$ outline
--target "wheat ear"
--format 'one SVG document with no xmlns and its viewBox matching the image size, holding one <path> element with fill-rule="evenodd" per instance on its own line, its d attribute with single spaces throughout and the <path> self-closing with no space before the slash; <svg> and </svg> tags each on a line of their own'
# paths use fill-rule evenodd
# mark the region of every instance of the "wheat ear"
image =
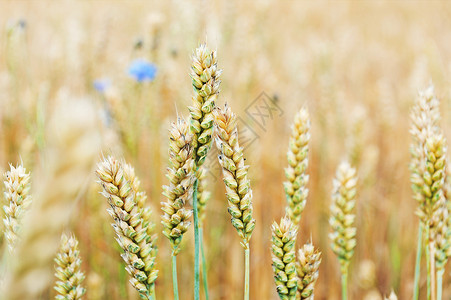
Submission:
<svg viewBox="0 0 451 300">
<path fill-rule="evenodd" d="M 198 188 L 203 180 L 198 178 L 202 175 L 203 171 L 198 169 L 203 165 L 208 152 L 212 144 L 213 118 L 212 112 L 215 106 L 215 102 L 218 96 L 220 83 L 219 77 L 222 71 L 217 67 L 217 62 L 216 51 L 209 50 L 205 44 L 201 44 L 193 53 L 191 71 L 192 84 L 194 92 L 192 98 L 192 104 L 189 108 L 190 114 L 190 129 L 193 135 L 193 146 L 194 150 L 193 154 L 195 165 L 195 172 L 198 177 L 194 183 L 193 194 L 193 211 L 195 243 L 194 282 L 194 292 L 195 300 L 199 299 L 200 264 L 199 255 L 199 250 L 203 252 L 203 247 L 200 224 L 198 217 Z M 204 289 L 208 300 L 208 287 L 204 283 Z M 204 264 L 204 272 L 203 276 L 206 278 L 205 272 L 206 268 Z M 203 197 L 202 193 L 199 197 Z"/>
<path fill-rule="evenodd" d="M 296 298 L 298 279 L 296 272 L 296 257 L 295 248 L 297 232 L 297 228 L 288 216 L 286 216 L 281 219 L 280 224 L 274 222 L 272 226 L 272 264 L 276 286 L 280 299 L 287 300 L 293 300 Z"/>
<path fill-rule="evenodd" d="M 223 110 L 217 108 L 214 113 L 215 117 L 215 130 L 216 134 L 215 138 L 217 147 L 220 153 L 217 157 L 222 168 L 223 178 L 225 184 L 228 203 L 228 211 L 231 216 L 232 225 L 234 226 L 242 240 L 241 244 L 245 249 L 248 247 L 250 238 L 255 226 L 255 220 L 252 216 L 253 207 L 252 206 L 252 191 L 250 186 L 250 182 L 247 176 L 248 168 L 244 163 L 243 149 L 239 145 L 236 115 L 232 111 L 227 104 Z"/>
<path fill-rule="evenodd" d="M 226 190 L 226 195 L 228 202 L 228 211 L 231 216 L 231 221 L 241 239 L 241 244 L 245 250 L 245 260 L 246 264 L 245 281 L 245 299 L 249 298 L 249 242 L 253 231 L 255 227 L 255 220 L 252 215 L 253 208 L 252 203 L 252 191 L 250 185 L 250 181 L 247 176 L 248 168 L 244 163 L 243 148 L 239 146 L 236 114 L 235 116 L 230 107 L 226 104 L 224 109 L 217 108 L 214 112 L 215 122 L 215 137 L 216 145 L 219 151 L 218 159 L 221 166 Z"/>
<path fill-rule="evenodd" d="M 7 242 L 9 251 L 13 252 L 19 238 L 19 234 L 22 224 L 22 219 L 24 214 L 28 209 L 31 203 L 31 199 L 30 190 L 31 186 L 30 177 L 30 173 L 27 173 L 25 168 L 21 165 L 16 166 L 10 165 L 10 171 L 6 172 L 4 178 L 5 191 L 4 193 L 7 204 L 3 207 L 5 214 L 3 221 L 5 226 L 4 232 Z"/>
<path fill-rule="evenodd" d="M 163 212 L 162 219 L 163 228 L 163 233 L 170 241 L 172 248 L 173 275 L 174 295 L 174 299 L 178 299 L 176 256 L 180 250 L 180 244 L 183 236 L 188 229 L 191 223 L 189 220 L 192 214 L 192 210 L 186 207 L 187 204 L 192 196 L 192 192 L 193 184 L 195 179 L 192 140 L 192 135 L 190 134 L 188 125 L 184 120 L 179 118 L 176 123 L 172 124 L 169 136 L 169 159 L 170 165 L 167 172 L 167 177 L 170 183 L 169 186 L 163 186 L 164 194 L 168 201 L 161 203 Z"/>
<path fill-rule="evenodd" d="M 310 138 L 310 124 L 309 115 L 307 109 L 303 108 L 296 114 L 294 121 L 290 138 L 287 156 L 288 160 L 288 166 L 285 170 L 285 175 L 287 180 L 284 184 L 285 193 L 288 205 L 286 209 L 287 213 L 296 225 L 300 222 L 302 213 L 305 207 L 308 191 L 306 187 L 309 177 L 306 173 L 306 171 L 308 164 L 308 145 Z"/>
<path fill-rule="evenodd" d="M 338 257 L 340 263 L 342 276 L 342 300 L 347 299 L 347 287 L 348 267 L 351 259 L 354 253 L 354 249 L 356 245 L 356 238 L 355 215 L 354 210 L 356 202 L 355 198 L 356 194 L 357 177 L 356 170 L 350 166 L 348 162 L 342 162 L 339 166 L 336 173 L 336 177 L 333 182 L 333 189 L 331 209 L 331 216 L 329 221 L 332 231 L 329 235 L 331 242 L 331 247 L 333 251 Z"/>
<path fill-rule="evenodd" d="M 446 220 L 441 220 L 442 217 L 446 217 L 447 211 L 445 199 L 443 195 L 443 189 L 445 173 L 446 157 L 446 141 L 442 134 L 432 134 L 427 140 L 424 148 L 426 160 L 423 176 L 424 184 L 422 191 L 424 199 L 423 205 L 420 205 L 418 213 L 424 225 L 425 223 L 428 231 L 429 263 L 431 299 L 435 300 L 437 295 L 436 292 L 436 266 L 435 262 L 437 242 L 441 240 L 440 231 L 444 232 L 448 231 L 445 226 Z M 441 285 L 439 293 L 441 297 Z M 441 263 L 438 267 L 442 268 Z"/>
<path fill-rule="evenodd" d="M 221 71 L 217 66 L 217 62 L 216 51 L 211 51 L 205 44 L 201 44 L 195 51 L 192 57 L 191 77 L 194 93 L 192 97 L 192 104 L 189 108 L 191 119 L 190 129 L 194 136 L 193 140 L 194 156 L 197 167 L 201 166 L 204 162 L 207 154 L 212 144 L 213 120 L 212 112 L 215 106 L 219 91 L 220 82 L 219 78 Z"/>
<path fill-rule="evenodd" d="M 192 140 L 187 123 L 183 119 L 178 119 L 177 123 L 173 123 L 170 131 L 169 138 L 170 142 L 169 147 L 169 157 L 170 165 L 167 171 L 167 177 L 170 183 L 168 186 L 163 186 L 164 194 L 168 201 L 161 203 L 163 212 L 162 218 L 163 230 L 163 234 L 168 238 L 171 243 L 174 255 L 177 255 L 180 250 L 179 246 L 182 239 L 183 235 L 188 229 L 191 223 L 189 220 L 192 214 L 192 210 L 186 207 L 187 204 L 192 195 L 192 189 L 195 178 L 193 171 L 194 166 L 194 162 L 192 158 L 193 150 L 191 142 Z"/>
<path fill-rule="evenodd" d="M 321 252 L 315 249 L 311 243 L 307 243 L 298 251 L 298 255 L 296 265 L 296 270 L 298 282 L 297 287 L 296 300 L 314 300 L 314 286 L 318 278 L 319 274 L 319 268 L 321 261 Z"/>
<path fill-rule="evenodd" d="M 121 255 L 126 264 L 126 269 L 131 277 L 130 282 L 135 289 L 140 293 L 141 298 L 146 299 L 152 299 L 153 291 L 158 272 L 155 267 L 156 249 L 155 240 L 157 236 L 149 234 L 149 227 L 151 223 L 149 219 L 150 210 L 144 210 L 143 199 L 145 200 L 144 194 L 138 192 L 139 186 L 139 181 L 135 175 L 132 167 L 110 156 L 99 163 L 96 171 L 100 184 L 103 188 L 102 194 L 107 198 L 110 206 L 108 212 L 114 220 L 112 224 L 117 236 L 116 240 L 124 251 Z"/>
<path fill-rule="evenodd" d="M 57 265 L 55 268 L 56 272 L 55 275 L 58 280 L 55 284 L 54 289 L 59 293 L 56 297 L 57 300 L 64 300 L 69 299 L 78 300 L 82 298 L 86 291 L 82 286 L 82 282 L 84 281 L 85 277 L 81 269 L 81 263 L 80 252 L 78 248 L 78 242 L 74 235 L 68 236 L 63 234 L 61 238 L 61 242 L 59 251 L 56 256 L 55 261 Z"/>
<path fill-rule="evenodd" d="M 434 93 L 434 88 L 431 84 L 428 88 L 420 92 L 410 116 L 412 124 L 410 131 L 412 139 L 412 143 L 410 148 L 411 156 L 410 168 L 411 176 L 411 184 L 413 193 L 413 197 L 418 203 L 421 210 L 424 205 L 425 201 L 422 190 L 424 185 L 423 175 L 426 161 L 424 149 L 427 137 L 439 132 L 438 124 L 440 119 L 439 102 Z M 413 299 L 418 300 L 419 294 L 419 285 L 422 247 L 423 239 L 423 231 L 427 234 L 426 225 L 420 218 L 418 233 L 417 249 L 416 258 L 414 284 L 414 294 Z M 430 295 L 431 286 L 430 285 L 430 272 L 428 272 L 428 295 Z M 429 255 L 426 260 L 429 262 Z M 430 264 L 427 263 L 429 269 Z"/>
</svg>

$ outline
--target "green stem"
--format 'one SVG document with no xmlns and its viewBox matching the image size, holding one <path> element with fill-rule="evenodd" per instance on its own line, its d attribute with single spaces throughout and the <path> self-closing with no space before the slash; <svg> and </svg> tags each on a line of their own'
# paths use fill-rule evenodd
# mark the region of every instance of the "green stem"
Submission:
<svg viewBox="0 0 451 300">
<path fill-rule="evenodd" d="M 427 273 L 427 300 L 430 300 L 431 298 L 431 275 L 430 260 L 430 256 L 429 254 L 430 250 L 428 246 L 427 242 L 429 239 L 429 227 L 426 223 L 425 226 L 425 240 L 426 242 L 425 247 L 426 253 Z"/>
<path fill-rule="evenodd" d="M 208 279 L 207 275 L 207 271 L 205 255 L 204 250 L 203 235 L 203 231 L 202 227 L 199 227 L 200 242 L 200 246 L 202 262 L 202 274 L 203 282 L 205 297 L 206 300 L 209 300 L 208 287 L 207 279 Z"/>
<path fill-rule="evenodd" d="M 244 296 L 244 300 L 249 300 L 249 279 L 250 257 L 250 253 L 249 244 L 247 244 L 245 250 L 245 281 Z"/>
<path fill-rule="evenodd" d="M 198 217 L 197 196 L 198 184 L 198 180 L 196 179 L 194 183 L 193 194 L 194 226 L 195 248 L 194 274 L 194 298 L 195 300 L 199 300 L 200 273 L 199 270 L 200 265 L 199 256 L 199 232 Z"/>
<path fill-rule="evenodd" d="M 443 268 L 437 271 L 437 300 L 441 300 L 442 298 L 442 281 L 444 272 L 444 268 Z"/>
<path fill-rule="evenodd" d="M 176 256 L 173 252 L 172 257 L 172 270 L 173 284 L 174 300 L 178 300 L 179 298 L 178 290 L 177 273 L 177 269 Z"/>
<path fill-rule="evenodd" d="M 151 298 L 152 300 L 156 300 L 155 288 L 155 284 L 154 282 L 151 286 Z"/>
<path fill-rule="evenodd" d="M 415 270 L 414 283 L 413 300 L 418 300 L 419 294 L 419 289 L 420 269 L 421 263 L 422 243 L 422 236 L 423 228 L 421 220 L 419 223 L 418 233 L 417 248 L 416 257 Z"/>
<path fill-rule="evenodd" d="M 342 300 L 347 300 L 347 280 L 348 274 L 347 272 L 343 272 L 341 278 L 342 294 Z"/>
<path fill-rule="evenodd" d="M 431 289 L 431 300 L 435 300 L 437 299 L 436 294 L 436 280 L 435 261 L 435 249 L 434 240 L 430 239 L 429 240 L 429 245 L 430 251 L 429 249 L 430 261 L 430 273 L 431 281 L 430 279 Z"/>
</svg>

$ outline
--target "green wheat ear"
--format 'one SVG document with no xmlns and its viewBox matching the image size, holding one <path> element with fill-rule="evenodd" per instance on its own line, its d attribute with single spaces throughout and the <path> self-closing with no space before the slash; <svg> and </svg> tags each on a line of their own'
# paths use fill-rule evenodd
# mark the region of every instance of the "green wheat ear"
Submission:
<svg viewBox="0 0 451 300">
<path fill-rule="evenodd" d="M 272 226 L 272 254 L 271 252 L 272 259 L 272 263 L 277 292 L 278 292 L 280 299 L 287 300 L 295 299 L 297 291 L 298 279 L 296 268 L 296 258 L 295 247 L 297 232 L 297 228 L 288 216 L 286 216 L 281 219 L 280 224 L 274 222 Z"/>
<path fill-rule="evenodd" d="M 284 184 L 285 193 L 287 201 L 287 206 L 286 211 L 292 220 L 296 225 L 300 223 L 302 213 L 305 207 L 308 194 L 308 190 L 306 186 L 310 177 L 305 173 L 308 165 L 308 145 L 310 138 L 310 124 L 309 115 L 307 109 L 303 108 L 296 114 L 292 128 L 292 132 L 289 141 L 289 146 L 287 155 L 288 161 L 288 166 L 285 170 L 285 175 L 287 180 Z"/>
</svg>

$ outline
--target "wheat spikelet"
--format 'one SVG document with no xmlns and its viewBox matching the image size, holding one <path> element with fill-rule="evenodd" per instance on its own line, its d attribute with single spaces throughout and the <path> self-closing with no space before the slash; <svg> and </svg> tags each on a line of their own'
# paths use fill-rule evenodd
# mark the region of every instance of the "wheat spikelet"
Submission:
<svg viewBox="0 0 451 300">
<path fill-rule="evenodd" d="M 230 107 L 226 105 L 223 111 L 218 108 L 214 110 L 215 124 L 215 138 L 217 147 L 220 153 L 218 156 L 219 162 L 222 167 L 223 178 L 226 189 L 226 194 L 229 206 L 228 211 L 232 217 L 231 220 L 238 233 L 242 240 L 241 245 L 247 250 L 251 235 L 255 227 L 255 220 L 252 216 L 252 191 L 250 186 L 250 182 L 247 176 L 248 168 L 244 163 L 243 150 L 239 145 L 236 118 Z"/>
<path fill-rule="evenodd" d="M 74 205 L 79 195 L 87 185 L 95 159 L 100 147 L 99 138 L 98 117 L 91 101 L 81 99 L 59 100 L 49 123 L 46 141 L 46 150 L 41 160 L 46 164 L 35 171 L 35 186 L 32 207 L 24 220 L 22 240 L 17 244 L 15 254 L 7 259 L 11 265 L 10 271 L 5 279 L 6 290 L 0 293 L 0 298 L 9 300 L 24 299 L 37 299 L 50 286 L 52 279 L 52 262 L 60 241 L 61 233 L 68 222 L 74 210 Z"/>
<path fill-rule="evenodd" d="M 5 191 L 4 193 L 7 204 L 3 207 L 5 214 L 3 221 L 5 226 L 4 232 L 7 242 L 9 251 L 13 252 L 16 244 L 19 238 L 18 236 L 22 223 L 22 219 L 24 214 L 30 206 L 31 202 L 30 189 L 31 185 L 30 180 L 30 175 L 22 165 L 18 165 L 17 167 L 10 165 L 10 171 L 5 173 L 4 178 Z"/>
<path fill-rule="evenodd" d="M 207 190 L 206 189 L 207 185 L 206 176 L 207 171 L 204 166 L 202 166 L 197 170 L 198 176 L 197 174 L 198 182 L 198 189 L 197 193 L 198 199 L 198 205 L 199 223 L 199 227 L 201 227 L 203 222 L 202 222 L 205 217 L 205 213 L 206 205 L 209 200 L 211 197 L 211 192 Z"/>
<path fill-rule="evenodd" d="M 299 300 L 305 299 L 312 300 L 314 299 L 314 286 L 319 275 L 319 266 L 321 262 L 321 252 L 315 250 L 313 245 L 310 243 L 305 244 L 303 248 L 299 249 L 298 254 L 296 265 L 296 271 L 298 280 L 297 287 L 296 299 Z"/>
<path fill-rule="evenodd" d="M 288 162 L 288 166 L 285 170 L 285 175 L 287 180 L 284 184 L 285 193 L 288 205 L 286 209 L 287 213 L 295 224 L 299 224 L 301 219 L 301 215 L 305 207 L 308 191 L 306 187 L 309 178 L 306 172 L 308 164 L 308 143 L 310 139 L 310 132 L 309 134 L 310 124 L 309 115 L 307 109 L 303 108 L 296 114 L 289 142 L 289 149 L 287 154 Z"/>
<path fill-rule="evenodd" d="M 163 186 L 163 194 L 167 198 L 167 202 L 162 202 L 163 216 L 162 214 L 163 233 L 170 241 L 173 251 L 173 255 L 177 255 L 180 250 L 179 246 L 182 239 L 183 235 L 188 229 L 191 223 L 189 220 L 192 214 L 192 210 L 187 208 L 186 206 L 192 196 L 192 190 L 195 178 L 193 170 L 194 166 L 192 142 L 192 135 L 190 134 L 188 124 L 183 120 L 179 118 L 177 122 L 172 124 L 169 136 L 169 156 L 170 166 L 167 170 L 167 177 L 170 183 L 169 186 Z"/>
<path fill-rule="evenodd" d="M 191 75 L 194 92 L 192 99 L 192 104 L 189 108 L 191 116 L 190 125 L 190 129 L 193 134 L 193 144 L 194 152 L 193 156 L 197 167 L 200 167 L 204 162 L 212 143 L 213 119 L 212 112 L 215 106 L 215 102 L 218 96 L 220 82 L 219 78 L 221 71 L 217 67 L 216 51 L 209 50 L 205 44 L 201 44 L 195 51 L 192 57 Z"/>
<path fill-rule="evenodd" d="M 145 198 L 145 194 L 138 192 L 139 186 L 139 181 L 135 175 L 131 166 L 121 162 L 110 156 L 99 163 L 96 172 L 103 190 L 102 194 L 107 198 L 110 205 L 108 211 L 114 221 L 112 225 L 117 236 L 116 240 L 124 251 L 121 255 L 126 264 L 126 269 L 131 277 L 130 282 L 135 289 L 137 289 L 143 299 L 151 299 L 151 295 L 158 273 L 155 267 L 155 262 L 156 250 L 155 241 L 156 237 L 149 234 L 149 226 L 150 222 L 149 218 L 150 210 L 143 210 Z"/>
<path fill-rule="evenodd" d="M 280 225 L 274 222 L 272 226 L 272 263 L 277 292 L 278 292 L 280 299 L 295 299 L 296 296 L 298 280 L 296 272 L 296 258 L 295 247 L 297 232 L 297 228 L 287 215 L 281 219 Z"/>
<path fill-rule="evenodd" d="M 354 225 L 355 220 L 355 216 L 354 212 L 357 180 L 356 170 L 350 166 L 348 162 L 344 162 L 339 165 L 333 184 L 333 189 L 331 209 L 331 214 L 329 222 L 331 226 L 332 231 L 329 235 L 333 252 L 337 255 L 341 266 L 342 273 L 346 273 L 351 258 L 352 258 L 356 244 L 356 229 Z"/>
<path fill-rule="evenodd" d="M 58 280 L 56 283 L 54 289 L 59 293 L 56 297 L 57 300 L 80 300 L 86 291 L 81 285 L 85 278 L 84 274 L 81 270 L 81 265 L 80 252 L 78 248 L 78 242 L 72 234 L 69 238 L 67 235 L 63 234 L 61 238 L 61 242 L 60 249 L 55 259 L 57 265 L 55 269 L 56 271 L 55 275 Z"/>
</svg>

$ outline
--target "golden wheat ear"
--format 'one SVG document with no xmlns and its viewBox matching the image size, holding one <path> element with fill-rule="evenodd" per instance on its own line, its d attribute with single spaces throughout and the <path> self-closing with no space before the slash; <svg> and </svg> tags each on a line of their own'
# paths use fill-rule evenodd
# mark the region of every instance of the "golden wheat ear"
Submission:
<svg viewBox="0 0 451 300">
<path fill-rule="evenodd" d="M 134 288 L 138 291 L 143 299 L 152 299 L 154 291 L 154 286 L 158 273 L 155 266 L 155 260 L 157 252 L 155 242 L 156 236 L 150 234 L 150 228 L 153 226 L 150 221 L 150 210 L 145 208 L 144 204 L 146 195 L 139 191 L 139 181 L 135 175 L 134 170 L 131 166 L 110 156 L 99 163 L 96 172 L 99 179 L 99 183 L 103 188 L 103 194 L 108 201 L 110 207 L 108 211 L 113 220 L 112 226 L 117 236 L 116 240 L 124 252 L 121 256 L 126 264 L 126 269 L 131 277 L 130 282 Z"/>
<path fill-rule="evenodd" d="M 298 281 L 296 297 L 297 300 L 314 300 L 314 286 L 318 278 L 319 274 L 319 268 L 321 261 L 321 252 L 314 248 L 313 244 L 307 242 L 302 248 L 298 250 L 298 255 L 296 265 L 296 269 Z"/>
<path fill-rule="evenodd" d="M 178 122 L 172 124 L 169 136 L 169 156 L 170 166 L 168 167 L 166 176 L 169 180 L 169 186 L 163 186 L 163 195 L 167 198 L 166 202 L 161 203 L 163 212 L 162 217 L 163 233 L 170 241 L 174 255 L 177 255 L 180 250 L 180 244 L 183 236 L 187 231 L 191 223 L 192 210 L 187 207 L 188 202 L 192 196 L 194 180 L 195 180 L 192 140 L 192 136 L 189 131 L 189 125 L 183 120 L 178 118 Z"/>
<path fill-rule="evenodd" d="M 204 162 L 208 152 L 212 145 L 213 119 L 212 113 L 218 96 L 220 83 L 219 77 L 222 71 L 217 66 L 217 58 L 216 51 L 211 51 L 205 44 L 201 44 L 194 52 L 192 59 L 191 75 L 194 92 L 192 99 L 192 104 L 189 108 L 190 114 L 190 129 L 194 136 L 193 137 L 194 158 L 196 167 L 200 167 Z"/>
<path fill-rule="evenodd" d="M 85 278 L 84 274 L 81 270 L 81 263 L 80 252 L 78 248 L 78 242 L 74 235 L 67 236 L 64 233 L 61 238 L 61 242 L 59 251 L 56 256 L 55 260 L 56 264 L 55 270 L 56 270 L 55 276 L 58 280 L 55 284 L 54 289 L 59 293 L 56 297 L 57 300 L 73 299 L 77 300 L 81 299 L 87 290 L 81 286 Z"/>
<path fill-rule="evenodd" d="M 223 110 L 218 108 L 214 110 L 215 124 L 215 137 L 216 145 L 220 153 L 218 159 L 221 166 L 226 190 L 226 195 L 228 202 L 228 211 L 231 216 L 231 221 L 242 241 L 241 244 L 245 249 L 248 247 L 250 238 L 255 227 L 255 220 L 252 215 L 253 210 L 252 201 L 252 192 L 247 174 L 249 169 L 244 163 L 243 148 L 239 146 L 238 136 L 237 121 L 236 116 L 227 104 Z"/>
</svg>

